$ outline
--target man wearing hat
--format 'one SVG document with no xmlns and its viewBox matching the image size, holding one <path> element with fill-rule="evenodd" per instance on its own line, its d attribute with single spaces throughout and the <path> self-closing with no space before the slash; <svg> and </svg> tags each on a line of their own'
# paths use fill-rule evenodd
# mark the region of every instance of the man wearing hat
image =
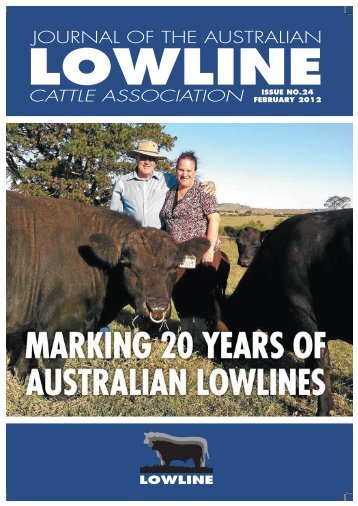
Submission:
<svg viewBox="0 0 358 506">
<path fill-rule="evenodd" d="M 137 149 L 128 152 L 129 156 L 137 159 L 137 167 L 130 173 L 119 177 L 115 184 L 110 205 L 110 209 L 120 212 L 124 212 L 134 217 L 144 226 L 149 226 L 157 228 L 162 228 L 163 224 L 160 217 L 160 212 L 164 204 L 166 194 L 168 190 L 177 184 L 177 180 L 175 176 L 169 173 L 156 170 L 156 164 L 158 160 L 167 158 L 159 154 L 158 146 L 155 142 L 148 140 L 140 141 Z M 206 186 L 206 191 L 211 194 L 215 194 L 215 186 L 213 182 L 201 183 Z"/>
</svg>

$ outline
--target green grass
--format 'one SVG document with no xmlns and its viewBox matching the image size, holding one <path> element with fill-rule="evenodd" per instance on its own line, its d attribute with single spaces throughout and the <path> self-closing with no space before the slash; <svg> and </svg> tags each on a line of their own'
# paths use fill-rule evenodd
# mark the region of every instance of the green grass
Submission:
<svg viewBox="0 0 358 506">
<path fill-rule="evenodd" d="M 220 234 L 225 236 L 225 227 L 229 226 L 233 228 L 238 229 L 243 228 L 247 226 L 252 226 L 264 230 L 271 229 L 275 227 L 284 218 L 280 218 L 273 215 L 257 215 L 245 216 L 241 215 L 237 216 L 232 216 L 222 215 L 220 218 Z"/>
<path fill-rule="evenodd" d="M 153 340 L 152 351 L 148 359 L 140 360 L 136 358 L 111 360 L 103 359 L 89 360 L 70 359 L 66 363 L 67 368 L 95 368 L 106 369 L 112 378 L 115 368 L 122 368 L 126 377 L 130 368 L 136 368 L 138 373 L 145 368 L 152 374 L 155 369 L 162 368 L 167 378 L 169 368 L 187 369 L 187 396 L 161 396 L 96 396 L 91 394 L 87 396 L 78 395 L 64 400 L 47 400 L 37 395 L 25 396 L 26 386 L 20 385 L 16 379 L 7 371 L 7 415 L 12 416 L 314 416 L 316 411 L 316 399 L 289 395 L 279 396 L 259 396 L 253 392 L 249 397 L 244 394 L 236 396 L 229 390 L 224 396 L 198 396 L 196 390 L 196 377 L 198 369 L 203 369 L 206 377 L 214 369 L 222 366 L 196 354 L 187 359 L 178 358 L 171 360 L 160 358 L 166 346 L 160 340 Z M 332 370 L 332 388 L 337 416 L 352 416 L 352 346 L 339 341 L 329 342 Z M 303 363 L 290 353 L 286 353 L 280 361 L 266 360 L 262 362 L 246 360 L 225 364 L 225 368 L 265 368 L 265 377 L 268 382 L 268 368 L 288 368 L 303 367 Z M 237 249 L 234 241 L 224 238 L 222 242 L 222 250 L 227 253 L 231 261 L 231 268 L 227 293 L 231 293 L 246 270 L 237 265 Z M 269 229 L 278 218 L 262 215 L 246 217 L 222 217 L 222 224 L 236 227 L 241 219 L 248 220 L 261 219 Z M 111 328 L 118 331 L 131 330 L 130 324 L 134 311 L 128 306 L 120 314 L 118 319 L 121 323 L 113 322 Z M 178 320 L 174 310 L 172 318 L 168 323 L 171 330 L 178 331 Z"/>
</svg>

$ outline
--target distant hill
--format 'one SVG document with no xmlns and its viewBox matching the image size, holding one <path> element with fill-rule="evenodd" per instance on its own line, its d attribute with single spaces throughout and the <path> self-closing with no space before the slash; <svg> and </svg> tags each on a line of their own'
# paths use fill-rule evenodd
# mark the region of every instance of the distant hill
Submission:
<svg viewBox="0 0 358 506">
<path fill-rule="evenodd" d="M 221 213 L 230 213 L 242 215 L 252 215 L 250 214 L 259 215 L 271 214 L 281 216 L 292 214 L 300 214 L 323 210 L 321 209 L 292 209 L 262 208 L 257 208 L 237 203 L 221 203 L 219 205 Z"/>
</svg>

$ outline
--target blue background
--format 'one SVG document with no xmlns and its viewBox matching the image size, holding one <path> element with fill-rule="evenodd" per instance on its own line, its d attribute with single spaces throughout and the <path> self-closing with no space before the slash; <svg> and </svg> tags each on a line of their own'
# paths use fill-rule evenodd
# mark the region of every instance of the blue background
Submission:
<svg viewBox="0 0 358 506">
<path fill-rule="evenodd" d="M 342 7 L 80 7 L 7 7 L 7 115 L 141 115 L 170 115 L 174 116 L 207 115 L 231 116 L 236 115 L 352 115 L 352 17 Z M 254 104 L 248 97 L 259 95 L 262 87 L 269 88 L 258 72 L 257 86 L 242 86 L 238 84 L 230 88 L 235 92 L 245 88 L 245 97 L 242 103 L 235 101 L 212 103 L 191 103 L 185 100 L 180 103 L 144 102 L 128 103 L 99 102 L 89 103 L 56 103 L 53 99 L 46 103 L 30 102 L 29 93 L 35 89 L 85 88 L 70 82 L 62 75 L 60 86 L 30 86 L 30 44 L 33 40 L 33 31 L 50 30 L 66 30 L 83 30 L 89 33 L 117 30 L 124 43 L 117 47 L 130 47 L 135 62 L 140 47 L 148 47 L 144 44 L 130 44 L 125 42 L 125 35 L 131 30 L 142 30 L 151 29 L 157 33 L 164 29 L 177 30 L 197 30 L 199 41 L 211 30 L 219 31 L 238 30 L 287 31 L 308 31 L 315 34 L 322 29 L 322 44 L 316 46 L 321 48 L 320 69 L 322 84 L 318 86 L 291 86 L 295 88 L 313 88 L 316 96 L 322 96 L 322 103 L 266 104 Z M 109 89 L 156 88 L 160 90 L 171 88 L 184 90 L 188 88 L 211 88 L 204 85 L 187 87 L 183 82 L 182 51 L 179 56 L 166 86 L 152 86 L 147 76 L 141 86 L 127 86 L 111 48 L 111 43 L 92 45 L 106 52 L 112 63 L 112 71 L 108 78 L 98 85 L 87 87 L 97 89 L 96 96 L 102 98 Z M 237 83 L 239 70 L 238 48 L 256 46 L 243 44 L 208 44 L 202 48 L 202 72 L 215 70 L 217 47 L 235 47 L 236 79 Z M 64 57 L 72 50 L 84 46 L 76 44 L 50 44 L 35 47 L 47 47 L 49 56 L 48 72 L 61 72 Z M 269 47 L 286 47 L 286 83 L 289 83 L 289 47 L 315 47 L 313 40 L 306 45 L 297 43 L 282 45 L 271 43 L 256 45 L 262 56 L 267 60 Z M 164 47 L 186 47 L 179 43 L 164 46 L 161 38 L 157 37 L 148 45 L 155 48 L 157 59 L 161 56 Z M 215 84 L 211 89 L 229 87 Z M 198 43 L 187 47 L 201 47 Z"/>
<path fill-rule="evenodd" d="M 352 424 L 150 424 L 7 424 L 7 500 L 276 500 L 343 500 L 346 492 L 352 493 Z M 214 485 L 195 486 L 177 485 L 139 485 L 140 467 L 158 465 L 159 461 L 154 451 L 143 444 L 145 431 L 162 432 L 177 436 L 200 436 L 207 439 L 210 458 L 205 465 L 213 467 Z"/>
</svg>

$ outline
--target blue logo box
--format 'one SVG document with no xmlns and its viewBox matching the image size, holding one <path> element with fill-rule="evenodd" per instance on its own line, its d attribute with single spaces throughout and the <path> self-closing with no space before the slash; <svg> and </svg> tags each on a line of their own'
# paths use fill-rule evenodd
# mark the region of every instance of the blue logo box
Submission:
<svg viewBox="0 0 358 506">
<path fill-rule="evenodd" d="M 7 500 L 163 500 L 231 500 L 312 501 L 351 500 L 353 489 L 353 463 L 352 424 L 341 423 L 323 424 L 153 424 L 7 424 Z M 199 437 L 206 440 L 208 457 L 205 464 L 210 472 L 202 475 L 201 484 L 183 484 L 200 480 L 192 475 L 178 475 L 176 466 L 174 474 L 160 474 L 160 465 L 156 452 L 145 443 L 147 432 L 161 432 L 178 438 Z M 158 473 L 143 474 L 144 466 L 157 466 Z M 191 460 L 174 462 L 170 465 L 194 466 Z M 178 478 L 167 478 L 177 474 Z"/>
<path fill-rule="evenodd" d="M 224 7 L 7 7 L 7 114 L 33 116 L 101 115 L 106 116 L 188 116 L 345 115 L 352 115 L 352 9 L 340 7 Z"/>
</svg>

